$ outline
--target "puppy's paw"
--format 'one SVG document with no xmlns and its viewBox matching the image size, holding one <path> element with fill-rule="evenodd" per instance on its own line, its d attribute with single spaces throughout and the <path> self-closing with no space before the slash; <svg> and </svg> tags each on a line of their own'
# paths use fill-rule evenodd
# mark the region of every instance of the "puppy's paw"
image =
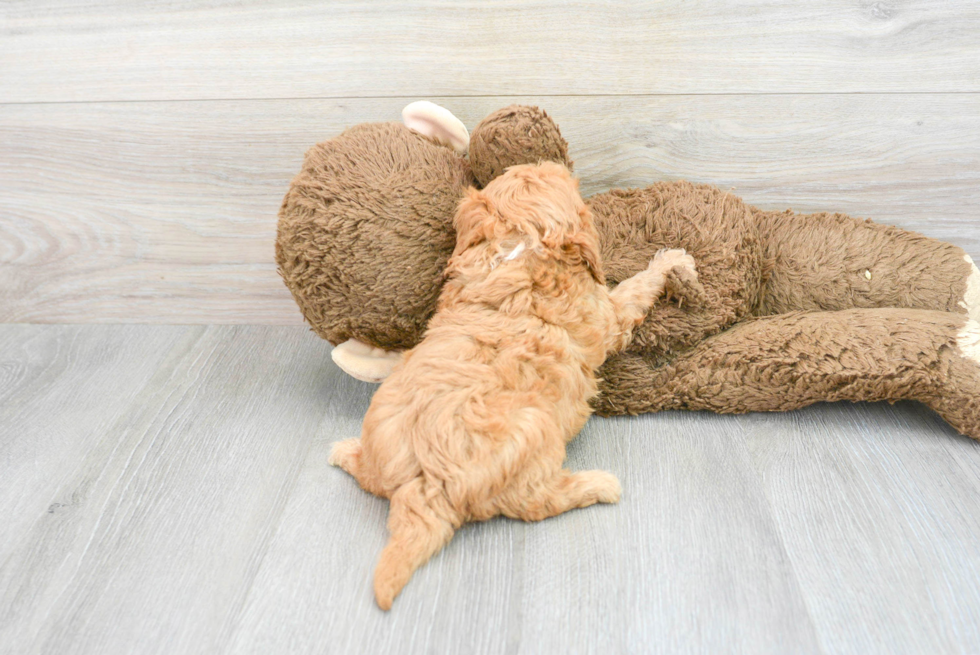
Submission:
<svg viewBox="0 0 980 655">
<path fill-rule="evenodd" d="M 327 462 L 331 465 L 340 467 L 353 475 L 356 469 L 357 462 L 361 453 L 361 442 L 360 438 L 352 438 L 333 443 L 329 457 Z"/>
<path fill-rule="evenodd" d="M 707 295 L 705 289 L 698 280 L 697 273 L 684 268 L 674 267 L 666 273 L 666 295 L 668 300 L 675 301 L 680 308 L 695 308 L 704 307 L 707 302 Z"/>
<path fill-rule="evenodd" d="M 622 487 L 617 477 L 611 473 L 597 470 L 584 472 L 577 474 L 586 481 L 590 492 L 594 495 L 596 502 L 603 503 L 618 503 L 622 493 Z"/>
<path fill-rule="evenodd" d="M 694 258 L 683 249 L 669 249 L 659 251 L 651 261 L 648 268 L 658 272 L 664 274 L 671 270 L 678 270 L 683 272 L 686 277 L 690 277 L 697 278 L 696 264 Z"/>
<path fill-rule="evenodd" d="M 616 476 L 610 473 L 604 473 L 604 482 L 600 489 L 598 498 L 600 503 L 610 503 L 614 504 L 619 502 L 622 494 L 622 487 L 620 482 Z"/>
</svg>

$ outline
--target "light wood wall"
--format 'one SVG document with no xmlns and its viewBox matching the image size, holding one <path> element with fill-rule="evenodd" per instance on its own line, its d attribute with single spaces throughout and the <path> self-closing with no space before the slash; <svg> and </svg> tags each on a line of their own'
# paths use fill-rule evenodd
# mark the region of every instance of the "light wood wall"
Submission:
<svg viewBox="0 0 980 655">
<path fill-rule="evenodd" d="M 302 323 L 301 316 L 275 271 L 273 248 L 277 208 L 306 148 L 357 122 L 398 119 L 401 107 L 414 99 L 431 99 L 452 109 L 470 128 L 492 110 L 513 102 L 541 105 L 555 117 L 569 142 L 586 193 L 682 177 L 733 189 L 754 205 L 803 211 L 836 210 L 901 226 L 954 242 L 980 260 L 980 18 L 976 2 L 724 2 L 544 3 L 313 3 L 305 8 L 265 2 L 166 3 L 151 7 L 101 0 L 95 3 L 9 2 L 0 9 L 0 322 Z"/>
</svg>

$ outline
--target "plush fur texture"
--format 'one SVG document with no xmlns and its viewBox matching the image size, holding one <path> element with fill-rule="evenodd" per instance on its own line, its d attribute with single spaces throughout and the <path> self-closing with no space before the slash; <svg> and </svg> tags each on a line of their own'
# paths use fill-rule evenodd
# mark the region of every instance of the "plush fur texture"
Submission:
<svg viewBox="0 0 980 655">
<path fill-rule="evenodd" d="M 878 401 L 917 400 L 932 408 L 961 433 L 971 436 L 980 435 L 980 359 L 971 346 L 976 323 L 959 314 L 926 310 L 892 309 L 853 309 L 827 312 L 797 312 L 741 322 L 673 358 L 669 363 L 658 365 L 641 353 L 614 354 L 600 371 L 603 379 L 596 402 L 599 415 L 682 409 L 737 413 L 756 411 L 786 411 L 825 401 Z"/>
<path fill-rule="evenodd" d="M 280 273 L 314 331 L 336 345 L 351 338 L 386 350 L 410 348 L 420 341 L 444 280 L 444 272 L 455 241 L 451 221 L 459 200 L 474 181 L 467 162 L 451 150 L 396 123 L 353 126 L 336 138 L 316 145 L 306 153 L 302 170 L 292 183 L 280 210 L 275 255 Z"/>
<path fill-rule="evenodd" d="M 698 261 L 699 279 L 672 272 L 668 277 L 668 296 L 657 303 L 626 352 L 610 358 L 600 370 L 602 393 L 594 401 L 600 414 L 653 411 L 668 407 L 698 407 L 720 412 L 789 409 L 824 400 L 926 399 L 965 434 L 980 439 L 980 411 L 962 399 L 980 396 L 980 376 L 967 363 L 947 366 L 966 317 L 980 315 L 980 274 L 961 248 L 903 230 L 835 214 L 804 215 L 755 209 L 734 195 L 709 186 L 664 181 L 642 189 L 614 190 L 585 200 L 593 213 L 607 278 L 612 284 L 642 270 L 652 254 L 663 248 L 685 248 Z M 360 126 L 361 151 L 380 148 L 386 155 L 363 153 L 372 171 L 379 162 L 412 178 L 394 194 L 382 173 L 367 179 L 359 159 L 338 153 L 341 165 L 305 169 L 300 177 L 302 204 L 288 198 L 280 215 L 280 242 L 286 241 L 302 275 L 281 264 L 285 278 L 313 328 L 336 344 L 354 335 L 377 348 L 407 347 L 417 343 L 443 280 L 441 265 L 450 257 L 454 241 L 448 211 L 427 201 L 434 188 L 461 196 L 466 163 L 444 147 L 444 158 L 423 157 L 388 136 L 394 128 L 382 124 Z M 469 161 L 483 183 L 499 174 L 503 167 L 549 159 L 568 163 L 568 150 L 555 122 L 537 108 L 511 107 L 494 113 L 472 131 Z M 696 361 L 700 376 L 731 381 L 725 392 L 706 399 L 701 379 L 675 373 L 685 360 Z M 330 230 L 309 207 L 329 205 L 340 192 L 351 198 L 351 217 L 335 214 Z M 868 340 L 868 325 L 878 325 L 882 335 L 894 334 L 902 350 L 886 339 Z M 394 262 L 427 262 L 397 276 L 387 275 Z M 914 364 L 905 378 L 893 360 L 899 351 Z M 927 378 L 932 392 L 908 382 Z M 678 378 L 665 397 L 664 379 Z M 947 411 L 937 397 L 962 407 Z M 357 213 L 356 202 L 365 203 L 372 211 Z M 334 152 L 330 141 L 316 152 Z M 422 219 L 425 231 L 407 225 Z M 944 315 L 923 321 L 930 311 Z M 370 252 L 383 247 L 385 258 Z M 356 197 L 343 190 L 356 187 Z"/>
<path fill-rule="evenodd" d="M 969 256 L 965 254 L 964 259 L 969 266 L 971 271 L 968 277 L 966 285 L 966 289 L 963 300 L 959 304 L 968 314 L 973 321 L 980 321 L 980 271 Z"/>
<path fill-rule="evenodd" d="M 509 166 L 547 161 L 563 163 L 569 170 L 573 170 L 573 162 L 568 156 L 568 146 L 554 123 L 543 110 L 536 107 L 513 105 L 490 114 L 484 119 L 471 137 L 469 145 L 470 159 L 474 175 L 481 186 L 485 186 L 492 180 L 502 174 Z"/>
<path fill-rule="evenodd" d="M 471 190 L 456 215 L 457 242 L 437 310 L 421 343 L 409 352 L 376 393 L 365 418 L 361 438 L 337 443 L 330 459 L 353 475 L 364 489 L 390 500 L 389 539 L 376 569 L 374 588 L 379 607 L 387 609 L 415 570 L 449 541 L 460 524 L 501 515 L 533 522 L 574 508 L 619 500 L 620 484 L 613 475 L 602 471 L 571 472 L 562 468 L 566 444 L 578 433 L 592 412 L 588 401 L 596 395 L 595 370 L 610 352 L 622 349 L 654 300 L 664 292 L 668 270 L 677 269 L 696 278 L 692 258 L 679 250 L 662 252 L 639 273 L 610 291 L 606 288 L 593 220 L 577 192 L 577 185 L 564 166 L 548 163 L 541 166 L 516 166 L 481 191 Z"/>
<path fill-rule="evenodd" d="M 701 274 L 702 302 L 698 307 L 665 307 L 638 334 L 634 350 L 671 352 L 690 346 L 744 318 L 800 311 L 824 311 L 850 308 L 901 307 L 959 313 L 969 269 L 960 248 L 900 229 L 859 220 L 840 214 L 797 215 L 791 212 L 764 212 L 744 204 L 740 198 L 711 186 L 674 182 L 655 184 L 643 189 L 616 190 L 594 196 L 588 203 L 594 214 L 609 278 L 614 282 L 639 268 L 650 253 L 665 247 L 683 247 L 696 256 Z"/>
</svg>

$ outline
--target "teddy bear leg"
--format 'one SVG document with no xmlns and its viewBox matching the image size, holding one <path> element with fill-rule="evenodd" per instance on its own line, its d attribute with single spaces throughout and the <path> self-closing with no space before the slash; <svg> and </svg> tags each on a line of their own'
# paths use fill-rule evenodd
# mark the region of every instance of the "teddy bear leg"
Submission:
<svg viewBox="0 0 980 655">
<path fill-rule="evenodd" d="M 855 307 L 897 307 L 935 310 L 965 314 L 980 321 L 980 273 L 971 258 L 959 247 L 898 228 L 856 219 L 843 214 L 802 214 L 753 211 L 771 268 L 755 314 L 772 315 L 794 311 L 837 310 Z"/>
<path fill-rule="evenodd" d="M 742 323 L 705 341 L 661 367 L 634 352 L 611 357 L 600 370 L 600 394 L 594 403 L 598 414 L 606 415 L 676 409 L 708 410 L 723 413 L 791 410 L 822 401 L 876 401 L 917 400 L 927 404 L 964 435 L 980 439 L 980 324 L 961 314 L 924 310 L 892 309 L 853 309 L 833 312 L 798 313 L 768 317 Z"/>
</svg>

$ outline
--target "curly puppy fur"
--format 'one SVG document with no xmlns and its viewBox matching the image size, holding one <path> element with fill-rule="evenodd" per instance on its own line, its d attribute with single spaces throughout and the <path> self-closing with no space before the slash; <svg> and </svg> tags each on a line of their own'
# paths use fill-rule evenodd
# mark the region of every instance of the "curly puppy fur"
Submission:
<svg viewBox="0 0 980 655">
<path fill-rule="evenodd" d="M 481 192 L 471 188 L 454 217 L 458 240 L 448 268 L 449 277 L 423 341 L 407 355 L 378 390 L 365 417 L 361 437 L 336 443 L 330 459 L 354 476 L 365 490 L 390 499 L 389 530 L 392 535 L 377 564 L 374 586 L 378 606 L 386 610 L 416 569 L 446 544 L 463 522 L 485 520 L 497 515 L 533 521 L 599 502 L 617 502 L 621 485 L 612 474 L 600 471 L 571 472 L 562 468 L 566 443 L 580 431 L 591 413 L 589 402 L 598 389 L 594 372 L 608 354 L 626 347 L 631 333 L 664 290 L 668 273 L 675 269 L 694 276 L 694 260 L 680 249 L 660 253 L 640 272 L 611 291 L 605 286 L 596 227 L 566 167 L 550 163 L 537 166 L 515 166 Z"/>
</svg>

